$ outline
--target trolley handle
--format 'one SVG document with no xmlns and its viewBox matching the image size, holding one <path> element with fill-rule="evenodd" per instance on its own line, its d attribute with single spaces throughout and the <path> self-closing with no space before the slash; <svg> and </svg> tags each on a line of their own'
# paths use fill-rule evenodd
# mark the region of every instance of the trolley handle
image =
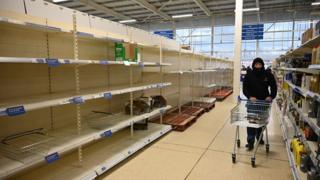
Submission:
<svg viewBox="0 0 320 180">
<path fill-rule="evenodd" d="M 272 103 L 272 99 L 271 101 L 261 100 L 257 100 L 252 103 L 257 103 L 270 104 Z M 239 103 L 241 101 L 253 102 L 251 100 L 247 99 L 243 99 L 239 96 L 238 95 L 238 99 Z"/>
</svg>

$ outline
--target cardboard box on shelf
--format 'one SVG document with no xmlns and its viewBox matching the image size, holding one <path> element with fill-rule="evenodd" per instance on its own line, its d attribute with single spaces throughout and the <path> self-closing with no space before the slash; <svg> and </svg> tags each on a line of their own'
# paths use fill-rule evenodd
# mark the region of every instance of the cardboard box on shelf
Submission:
<svg viewBox="0 0 320 180">
<path fill-rule="evenodd" d="M 320 34 L 320 21 L 318 21 L 315 26 L 315 29 L 314 36 L 319 36 Z"/>
<path fill-rule="evenodd" d="M 302 35 L 302 42 L 301 43 L 303 44 L 309 40 L 313 38 L 313 28 L 309 28 L 309 29 L 305 31 Z"/>
<path fill-rule="evenodd" d="M 118 61 L 137 61 L 139 59 L 138 56 L 139 52 L 138 48 L 136 44 L 126 43 L 115 43 L 115 60 Z"/>
</svg>

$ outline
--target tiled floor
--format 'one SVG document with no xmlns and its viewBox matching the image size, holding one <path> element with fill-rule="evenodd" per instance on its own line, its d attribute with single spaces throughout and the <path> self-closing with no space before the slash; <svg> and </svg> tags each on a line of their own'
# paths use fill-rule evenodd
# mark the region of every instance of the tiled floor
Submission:
<svg viewBox="0 0 320 180">
<path fill-rule="evenodd" d="M 206 179 L 210 180 L 215 179 L 234 180 L 232 179 L 255 180 L 271 180 L 282 179 L 280 180 L 292 179 L 284 143 L 282 143 L 282 138 L 278 120 L 272 120 L 269 125 L 270 153 L 266 155 L 264 146 L 259 149 L 256 162 L 257 168 L 252 168 L 250 162 L 250 154 L 246 151 L 244 147 L 246 135 L 245 129 L 241 129 L 241 135 L 242 144 L 241 148 L 238 152 L 237 163 L 233 164 L 231 160 L 231 154 L 233 146 L 233 141 L 235 133 L 235 128 L 230 125 L 228 118 L 231 108 L 235 105 L 232 101 L 231 96 L 222 103 L 218 102 L 213 110 L 203 115 L 197 122 L 184 132 L 172 132 L 150 146 L 119 165 L 100 178 L 100 179 L 139 180 L 143 179 L 176 180 L 188 179 L 193 180 L 199 180 Z"/>
</svg>

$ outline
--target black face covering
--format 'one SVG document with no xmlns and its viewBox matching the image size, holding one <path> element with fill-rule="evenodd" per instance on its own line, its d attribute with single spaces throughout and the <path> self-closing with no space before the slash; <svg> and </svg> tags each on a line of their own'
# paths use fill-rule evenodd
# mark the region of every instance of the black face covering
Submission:
<svg viewBox="0 0 320 180">
<path fill-rule="evenodd" d="M 264 68 L 253 68 L 253 72 L 256 76 L 261 77 L 264 73 Z"/>
</svg>

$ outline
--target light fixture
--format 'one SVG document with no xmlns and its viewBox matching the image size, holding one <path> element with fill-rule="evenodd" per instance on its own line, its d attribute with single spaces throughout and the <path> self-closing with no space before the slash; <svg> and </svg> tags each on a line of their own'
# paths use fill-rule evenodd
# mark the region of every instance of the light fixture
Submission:
<svg viewBox="0 0 320 180">
<path fill-rule="evenodd" d="M 259 8 L 246 8 L 248 9 L 243 9 L 243 12 L 247 12 L 258 11 L 261 9 Z"/>
<path fill-rule="evenodd" d="M 130 19 L 128 20 L 122 20 L 118 22 L 120 23 L 132 23 L 137 21 L 134 19 Z"/>
<path fill-rule="evenodd" d="M 54 3 L 65 2 L 66 1 L 70 1 L 68 0 L 52 0 Z"/>
<path fill-rule="evenodd" d="M 320 5 L 320 0 L 319 2 L 315 2 L 311 3 L 311 5 L 316 6 L 316 5 Z"/>
<path fill-rule="evenodd" d="M 191 17 L 194 15 L 192 14 L 183 14 L 181 15 L 173 15 L 172 18 L 180 18 Z"/>
</svg>

